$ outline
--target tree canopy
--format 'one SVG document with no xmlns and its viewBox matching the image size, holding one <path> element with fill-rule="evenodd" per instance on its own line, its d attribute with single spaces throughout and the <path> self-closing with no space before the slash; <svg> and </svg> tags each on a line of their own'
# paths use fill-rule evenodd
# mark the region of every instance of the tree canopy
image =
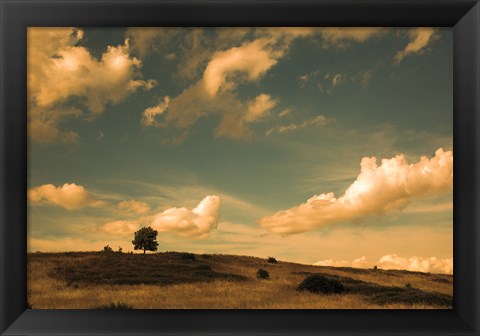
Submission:
<svg viewBox="0 0 480 336">
<path fill-rule="evenodd" d="M 134 240 L 131 240 L 135 250 L 143 250 L 144 254 L 148 251 L 156 251 L 158 246 L 158 242 L 156 240 L 157 235 L 158 231 L 151 228 L 152 227 L 146 226 L 135 232 L 134 236 Z"/>
</svg>

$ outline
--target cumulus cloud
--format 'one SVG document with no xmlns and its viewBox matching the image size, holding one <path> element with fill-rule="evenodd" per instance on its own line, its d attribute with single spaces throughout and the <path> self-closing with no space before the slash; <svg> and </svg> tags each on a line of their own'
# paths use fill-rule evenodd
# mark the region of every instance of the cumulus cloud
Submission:
<svg viewBox="0 0 480 336">
<path fill-rule="evenodd" d="M 301 123 L 293 123 L 286 125 L 279 125 L 274 127 L 267 130 L 265 134 L 270 135 L 274 133 L 286 133 L 290 132 L 310 126 L 315 125 L 325 125 L 328 121 L 328 120 L 325 116 L 321 115 L 314 117 L 306 120 Z"/>
<path fill-rule="evenodd" d="M 92 197 L 90 193 L 82 186 L 71 183 L 66 183 L 62 186 L 58 187 L 52 184 L 45 184 L 28 190 L 28 199 L 33 204 L 46 204 L 59 206 L 69 210 L 74 210 L 86 207 L 96 207 L 104 205 L 105 203 Z"/>
<path fill-rule="evenodd" d="M 291 234 L 309 231 L 322 226 L 361 219 L 374 214 L 382 215 L 394 211 L 401 210 L 407 206 L 415 199 L 436 195 L 451 189 L 453 180 L 453 153 L 439 148 L 433 158 L 421 157 L 417 163 L 410 164 L 404 155 L 398 155 L 390 159 L 382 159 L 379 166 L 375 157 L 364 157 L 361 161 L 361 171 L 356 180 L 349 186 L 344 195 L 338 198 L 331 192 L 313 196 L 304 203 L 289 209 L 280 211 L 270 216 L 266 216 L 260 220 L 260 225 L 273 233 L 282 234 Z"/>
<path fill-rule="evenodd" d="M 147 203 L 135 200 L 129 200 L 125 201 L 121 201 L 118 205 L 118 209 L 124 214 L 129 215 L 143 215 L 147 213 L 150 209 L 149 205 Z"/>
<path fill-rule="evenodd" d="M 143 80 L 139 71 L 141 64 L 139 60 L 129 55 L 130 48 L 128 38 L 123 45 L 109 46 L 99 59 L 95 58 L 86 47 L 80 46 L 79 42 L 83 39 L 83 31 L 72 28 L 28 28 L 28 49 L 27 53 L 28 75 L 29 129 L 33 140 L 43 142 L 51 142 L 59 139 L 64 133 L 57 128 L 60 121 L 70 116 L 78 116 L 82 114 L 77 110 L 72 114 L 72 108 L 64 106 L 71 97 L 78 97 L 93 115 L 102 112 L 107 104 L 117 104 L 125 99 L 129 95 L 140 89 L 150 90 L 156 83 L 152 80 Z M 46 136 L 50 130 L 52 135 Z"/>
<path fill-rule="evenodd" d="M 356 259 L 351 262 L 344 260 L 336 261 L 331 259 L 319 261 L 313 264 L 319 266 L 347 267 L 360 268 L 372 268 L 374 265 L 381 269 L 395 269 L 429 273 L 436 273 L 453 274 L 453 258 L 440 259 L 435 257 L 425 257 L 413 256 L 409 258 L 402 257 L 395 254 L 381 256 L 377 262 L 370 262 L 364 255 L 360 258 Z"/>
<path fill-rule="evenodd" d="M 173 232 L 181 236 L 199 239 L 207 238 L 212 230 L 216 228 L 219 220 L 220 201 L 220 197 L 213 195 L 204 198 L 194 209 L 190 210 L 184 207 L 178 208 L 176 207 L 168 209 L 154 215 L 151 224 L 151 226 L 160 232 Z"/>
<path fill-rule="evenodd" d="M 422 53 L 430 42 L 435 39 L 435 34 L 436 30 L 433 28 L 423 27 L 421 28 L 413 28 L 408 31 L 408 36 L 410 41 L 406 47 L 395 55 L 395 59 L 398 63 L 405 57 L 411 54 Z"/>
</svg>

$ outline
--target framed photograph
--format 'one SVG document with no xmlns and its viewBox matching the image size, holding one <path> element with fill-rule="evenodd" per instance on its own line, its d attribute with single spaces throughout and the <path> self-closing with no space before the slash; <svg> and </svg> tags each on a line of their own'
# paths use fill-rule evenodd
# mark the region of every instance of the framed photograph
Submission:
<svg viewBox="0 0 480 336">
<path fill-rule="evenodd" d="M 1 1 L 1 256 L 1 335 L 52 334 L 447 334 L 478 335 L 479 273 L 479 78 L 480 6 L 477 1 L 344 1 L 288 2 L 156 1 L 40 2 Z"/>
</svg>

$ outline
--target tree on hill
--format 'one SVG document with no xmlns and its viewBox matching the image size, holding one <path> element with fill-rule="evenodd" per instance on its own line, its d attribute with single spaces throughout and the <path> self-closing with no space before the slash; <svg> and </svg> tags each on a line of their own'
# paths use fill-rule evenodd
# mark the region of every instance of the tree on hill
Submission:
<svg viewBox="0 0 480 336">
<path fill-rule="evenodd" d="M 158 242 L 156 240 L 157 235 L 158 231 L 151 228 L 152 227 L 147 226 L 142 228 L 138 231 L 136 231 L 134 235 L 134 239 L 132 242 L 135 250 L 143 250 L 144 254 L 148 251 L 156 251 L 158 246 Z"/>
</svg>

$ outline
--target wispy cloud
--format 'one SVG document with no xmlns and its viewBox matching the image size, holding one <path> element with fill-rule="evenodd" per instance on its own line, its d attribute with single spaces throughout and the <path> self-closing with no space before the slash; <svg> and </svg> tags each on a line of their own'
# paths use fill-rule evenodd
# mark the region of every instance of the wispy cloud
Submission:
<svg viewBox="0 0 480 336">
<path fill-rule="evenodd" d="M 329 120 L 329 119 L 322 115 L 318 115 L 318 116 L 308 119 L 300 123 L 292 123 L 285 125 L 279 125 L 269 129 L 264 133 L 268 136 L 274 133 L 280 133 L 278 134 L 286 133 L 301 129 L 309 126 L 318 125 L 322 126 L 326 124 Z"/>
<path fill-rule="evenodd" d="M 148 204 L 144 202 L 136 200 L 127 200 L 125 201 L 121 201 L 118 205 L 118 209 L 124 214 L 132 216 L 135 215 L 143 215 L 149 212 L 150 208 Z"/>
<path fill-rule="evenodd" d="M 426 28 L 413 28 L 408 31 L 408 36 L 410 41 L 406 47 L 395 55 L 395 61 L 400 63 L 403 59 L 405 57 L 412 54 L 418 54 L 423 52 L 430 42 L 434 40 L 436 36 L 435 34 L 436 30 L 434 28 L 430 28 L 424 27 Z"/>
</svg>

